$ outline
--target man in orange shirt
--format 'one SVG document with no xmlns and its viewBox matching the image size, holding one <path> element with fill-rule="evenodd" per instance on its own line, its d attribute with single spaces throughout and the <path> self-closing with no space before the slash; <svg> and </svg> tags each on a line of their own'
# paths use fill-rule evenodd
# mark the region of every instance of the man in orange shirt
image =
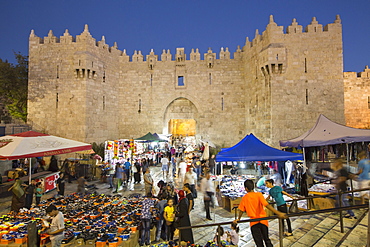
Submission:
<svg viewBox="0 0 370 247">
<path fill-rule="evenodd" d="M 264 208 L 265 207 L 275 213 L 278 217 L 283 219 L 288 218 L 286 214 L 277 210 L 268 203 L 260 192 L 254 192 L 254 182 L 251 180 L 246 180 L 244 183 L 245 190 L 248 192 L 244 195 L 239 206 L 239 215 L 238 219 L 235 219 L 234 222 L 237 223 L 241 218 L 245 211 L 251 219 L 262 218 L 267 217 Z M 268 231 L 268 220 L 262 220 L 260 221 L 250 222 L 251 230 L 253 238 L 255 242 L 258 247 L 264 247 L 263 241 L 267 247 L 271 247 L 273 246 L 269 238 Z"/>
</svg>

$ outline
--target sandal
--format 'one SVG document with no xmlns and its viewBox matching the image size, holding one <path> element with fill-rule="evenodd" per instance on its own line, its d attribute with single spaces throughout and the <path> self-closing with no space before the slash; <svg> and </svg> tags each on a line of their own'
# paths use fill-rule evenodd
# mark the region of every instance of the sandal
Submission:
<svg viewBox="0 0 370 247">
<path fill-rule="evenodd" d="M 293 233 L 285 232 L 284 231 L 284 236 L 287 237 L 293 236 Z"/>
</svg>

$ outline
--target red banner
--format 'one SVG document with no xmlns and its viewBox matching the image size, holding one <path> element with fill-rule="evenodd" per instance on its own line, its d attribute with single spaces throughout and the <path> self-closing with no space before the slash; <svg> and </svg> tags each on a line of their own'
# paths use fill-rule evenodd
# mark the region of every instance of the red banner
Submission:
<svg viewBox="0 0 370 247">
<path fill-rule="evenodd" d="M 44 189 L 44 193 L 45 192 L 52 190 L 56 188 L 56 180 L 58 179 L 59 175 L 57 174 L 53 174 L 53 175 L 45 177 Z"/>
</svg>

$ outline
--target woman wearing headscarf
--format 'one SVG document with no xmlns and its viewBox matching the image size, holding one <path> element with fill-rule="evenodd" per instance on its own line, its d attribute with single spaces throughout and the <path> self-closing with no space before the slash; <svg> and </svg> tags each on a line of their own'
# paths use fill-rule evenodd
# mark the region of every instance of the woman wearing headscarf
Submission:
<svg viewBox="0 0 370 247">
<path fill-rule="evenodd" d="M 12 192 L 13 196 L 12 195 L 11 212 L 12 212 L 16 214 L 19 212 L 20 208 L 24 207 L 25 203 L 25 191 L 23 187 L 22 186 L 22 181 L 18 178 L 16 178 L 14 184 L 7 190 Z"/>
<path fill-rule="evenodd" d="M 175 200 L 174 201 L 174 205 L 177 205 L 178 203 L 178 197 L 174 187 L 174 184 L 172 182 L 168 182 L 166 188 L 167 186 L 167 201 L 171 199 Z"/>
<path fill-rule="evenodd" d="M 178 218 L 178 227 L 192 226 L 191 225 L 190 219 L 188 211 L 189 204 L 184 191 L 180 190 L 178 193 L 179 199 L 178 209 L 176 215 Z M 181 241 L 189 242 L 191 244 L 195 243 L 194 242 L 192 230 L 191 228 L 187 229 L 184 229 L 180 230 Z"/>
</svg>

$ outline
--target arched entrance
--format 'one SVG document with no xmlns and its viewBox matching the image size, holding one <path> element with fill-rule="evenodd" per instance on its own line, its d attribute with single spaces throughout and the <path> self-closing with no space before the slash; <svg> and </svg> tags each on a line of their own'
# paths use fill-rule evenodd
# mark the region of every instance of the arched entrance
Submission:
<svg viewBox="0 0 370 247">
<path fill-rule="evenodd" d="M 198 113 L 197 109 L 193 103 L 189 100 L 185 98 L 177 98 L 168 105 L 165 112 L 164 117 L 164 129 L 163 133 L 167 133 L 176 136 L 195 136 L 197 131 L 196 122 L 197 116 L 198 118 Z"/>
</svg>

